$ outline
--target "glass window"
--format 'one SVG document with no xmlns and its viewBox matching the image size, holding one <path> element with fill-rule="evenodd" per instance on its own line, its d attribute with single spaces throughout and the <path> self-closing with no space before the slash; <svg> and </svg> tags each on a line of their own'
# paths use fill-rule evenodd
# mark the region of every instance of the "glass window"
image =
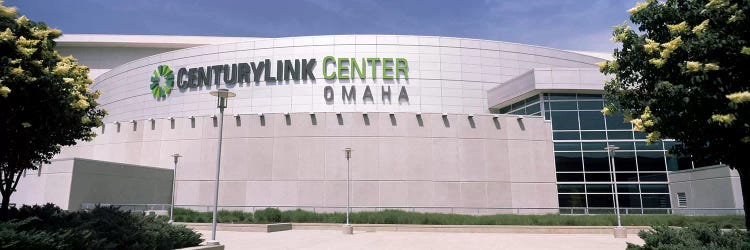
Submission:
<svg viewBox="0 0 750 250">
<path fill-rule="evenodd" d="M 562 207 L 586 207 L 586 198 L 584 194 L 560 194 L 558 195 L 559 201 L 559 206 Z"/>
<path fill-rule="evenodd" d="M 558 173 L 557 176 L 557 181 L 560 182 L 584 182 L 583 173 Z"/>
<path fill-rule="evenodd" d="M 608 131 L 608 138 L 611 140 L 632 140 L 633 138 L 633 132 L 631 131 Z"/>
<path fill-rule="evenodd" d="M 581 152 L 555 152 L 555 163 L 557 171 L 561 172 L 582 171 L 583 167 L 582 166 L 582 158 Z"/>
<path fill-rule="evenodd" d="M 642 197 L 642 203 L 644 208 L 669 208 L 671 207 L 669 194 L 643 194 Z"/>
<path fill-rule="evenodd" d="M 620 151 L 616 152 L 614 158 L 615 164 L 613 167 L 615 171 L 636 171 L 636 164 L 635 153 L 633 152 L 618 152 Z"/>
<path fill-rule="evenodd" d="M 635 208 L 640 208 L 641 206 L 641 199 L 640 195 L 636 194 L 618 194 L 618 199 L 619 205 L 620 207 Z"/>
<path fill-rule="evenodd" d="M 545 111 L 544 114 L 545 112 L 544 116 L 545 114 L 545 120 L 550 120 L 551 116 L 549 111 Z"/>
<path fill-rule="evenodd" d="M 528 104 L 539 101 L 539 95 L 535 95 L 530 97 L 525 100 L 527 104 Z"/>
<path fill-rule="evenodd" d="M 666 184 L 642 184 L 641 187 L 641 192 L 646 193 L 669 193 L 668 185 Z"/>
<path fill-rule="evenodd" d="M 618 182 L 636 182 L 638 181 L 638 177 L 637 173 L 626 173 L 616 172 L 616 178 Z"/>
<path fill-rule="evenodd" d="M 607 129 L 611 130 L 620 129 L 625 129 L 629 130 L 632 129 L 631 125 L 629 122 L 625 122 L 622 113 L 618 112 L 614 113 L 614 114 L 606 116 Z"/>
<path fill-rule="evenodd" d="M 553 132 L 553 139 L 556 140 L 578 140 L 580 139 L 579 132 L 575 131 L 577 132 Z"/>
<path fill-rule="evenodd" d="M 617 187 L 617 191 L 620 193 L 639 193 L 639 186 L 636 184 L 618 184 Z M 618 178 L 619 180 L 619 175 L 621 174 L 618 174 Z"/>
<path fill-rule="evenodd" d="M 605 150 L 604 148 L 608 145 L 604 142 L 583 142 L 582 145 L 583 150 L 588 151 L 603 151 Z"/>
<path fill-rule="evenodd" d="M 573 111 L 551 111 L 552 120 L 552 124 L 553 130 L 577 130 L 579 129 L 578 125 L 578 121 L 577 112 Z"/>
<path fill-rule="evenodd" d="M 601 101 L 580 101 L 578 102 L 579 110 L 593 110 L 599 112 L 602 116 L 601 112 L 600 111 L 603 109 L 603 102 Z"/>
<path fill-rule="evenodd" d="M 580 151 L 580 147 L 581 147 L 580 143 L 574 142 L 555 142 L 554 145 L 554 150 L 557 151 Z"/>
<path fill-rule="evenodd" d="M 663 152 L 659 151 L 638 151 L 637 156 L 639 171 L 665 171 L 665 164 Z"/>
<path fill-rule="evenodd" d="M 583 152 L 585 171 L 610 171 L 609 167 L 608 156 L 606 152 Z"/>
<path fill-rule="evenodd" d="M 667 161 L 667 167 L 669 171 L 675 171 L 679 170 L 692 169 L 692 162 L 689 157 L 683 157 L 671 155 L 667 155 L 666 157 Z"/>
<path fill-rule="evenodd" d="M 604 131 L 583 131 L 581 132 L 582 140 L 605 140 L 606 138 L 606 136 Z"/>
<path fill-rule="evenodd" d="M 559 101 L 555 102 L 550 102 L 550 107 L 552 111 L 569 110 L 577 110 L 577 102 L 573 101 Z"/>
<path fill-rule="evenodd" d="M 634 143 L 632 142 L 609 142 L 609 144 L 619 148 L 618 150 L 617 148 L 616 154 L 618 154 L 622 151 L 627 150 L 634 150 L 635 148 Z"/>
<path fill-rule="evenodd" d="M 603 98 L 601 94 L 579 94 L 577 95 L 579 100 L 590 99 L 601 99 Z"/>
<path fill-rule="evenodd" d="M 583 193 L 585 192 L 584 185 L 582 184 L 558 184 L 558 192 L 561 193 Z"/>
<path fill-rule="evenodd" d="M 520 102 L 513 103 L 511 106 L 511 110 L 515 110 L 521 108 L 525 106 L 525 102 L 523 101 L 518 101 Z"/>
<path fill-rule="evenodd" d="M 586 186 L 587 192 L 592 193 L 612 193 L 612 185 L 606 184 L 589 184 L 587 185 Z"/>
<path fill-rule="evenodd" d="M 526 107 L 526 113 L 529 114 L 533 114 L 539 112 L 540 112 L 540 104 L 537 103 L 537 104 L 530 105 Z"/>
<path fill-rule="evenodd" d="M 639 173 L 641 182 L 663 181 L 667 181 L 667 175 L 664 173 Z"/>
<path fill-rule="evenodd" d="M 588 203 L 589 207 L 614 207 L 613 200 L 613 196 L 610 194 L 589 194 L 588 196 L 587 194 Z"/>
<path fill-rule="evenodd" d="M 597 111 L 580 111 L 579 113 L 581 130 L 605 130 L 604 117 L 601 112 Z"/>
<path fill-rule="evenodd" d="M 551 100 L 575 100 L 576 98 L 576 94 L 564 93 L 551 93 L 553 94 L 549 94 Z"/>
<path fill-rule="evenodd" d="M 609 173 L 586 173 L 585 175 L 587 183 L 588 182 L 610 182 L 611 180 L 611 174 Z"/>
<path fill-rule="evenodd" d="M 637 150 L 663 150 L 662 147 L 662 143 L 660 142 L 656 142 L 649 144 L 647 142 L 643 141 L 637 141 L 639 142 L 635 142 Z"/>
<path fill-rule="evenodd" d="M 638 131 L 634 131 L 634 133 L 635 139 L 642 140 L 646 139 L 647 135 L 647 133 Z"/>
<path fill-rule="evenodd" d="M 504 114 L 508 113 L 511 109 L 510 110 L 510 106 L 505 106 L 507 107 L 500 108 L 499 111 L 500 114 Z"/>
</svg>

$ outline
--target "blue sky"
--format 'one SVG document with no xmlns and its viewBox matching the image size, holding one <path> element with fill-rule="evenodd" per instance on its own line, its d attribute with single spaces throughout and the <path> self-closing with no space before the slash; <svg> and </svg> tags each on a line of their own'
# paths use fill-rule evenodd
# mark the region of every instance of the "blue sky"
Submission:
<svg viewBox="0 0 750 250">
<path fill-rule="evenodd" d="M 621 23 L 628 18 L 626 10 L 634 6 L 636 0 L 536 0 L 514 1 L 493 0 L 473 1 L 466 0 L 440 1 L 315 0 L 213 1 L 129 0 L 125 1 L 97 0 L 6 0 L 6 5 L 18 7 L 21 13 L 36 21 L 43 21 L 67 33 L 76 33 L 238 36 L 275 37 L 340 34 L 400 34 L 466 37 L 524 43 L 563 49 L 609 52 L 617 45 L 608 40 L 611 35 L 611 27 Z"/>
</svg>

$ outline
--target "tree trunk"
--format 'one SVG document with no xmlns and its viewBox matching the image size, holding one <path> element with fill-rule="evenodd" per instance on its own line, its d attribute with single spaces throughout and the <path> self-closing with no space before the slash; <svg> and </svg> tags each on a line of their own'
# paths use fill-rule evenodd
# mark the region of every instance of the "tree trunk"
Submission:
<svg viewBox="0 0 750 250">
<path fill-rule="evenodd" d="M 740 177 L 742 194 L 743 199 L 743 203 L 745 218 L 745 223 L 746 229 L 750 229 L 750 217 L 747 215 L 750 215 L 750 178 L 748 178 L 750 175 L 750 166 L 739 166 L 736 168 L 738 172 Z"/>
<path fill-rule="evenodd" d="M 2 198 L 2 202 L 0 208 L 0 221 L 7 221 L 9 214 L 10 194 L 6 195 L 3 191 Z"/>
</svg>

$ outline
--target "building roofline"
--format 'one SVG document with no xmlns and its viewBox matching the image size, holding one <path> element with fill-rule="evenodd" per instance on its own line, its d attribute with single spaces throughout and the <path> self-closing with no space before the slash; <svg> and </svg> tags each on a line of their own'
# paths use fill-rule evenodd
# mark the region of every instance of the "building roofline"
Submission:
<svg viewBox="0 0 750 250">
<path fill-rule="evenodd" d="M 130 35 L 108 34 L 65 34 L 54 40 L 62 47 L 136 47 L 159 48 L 172 48 L 179 49 L 205 45 L 221 44 L 254 40 L 259 39 L 255 37 L 230 37 L 208 36 L 184 36 L 162 35 Z"/>
</svg>

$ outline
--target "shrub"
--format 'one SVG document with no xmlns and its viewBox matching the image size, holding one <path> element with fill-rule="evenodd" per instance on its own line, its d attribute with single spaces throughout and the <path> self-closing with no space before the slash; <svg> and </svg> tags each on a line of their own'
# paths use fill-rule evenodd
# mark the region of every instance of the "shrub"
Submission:
<svg viewBox="0 0 750 250">
<path fill-rule="evenodd" d="M 750 249 L 750 236 L 745 232 L 737 230 L 724 231 L 715 226 L 698 225 L 680 229 L 672 228 L 665 226 L 656 226 L 650 231 L 643 231 L 638 234 L 644 240 L 645 244 L 641 246 L 630 243 L 628 243 L 627 250 L 654 249 L 694 249 L 717 250 Z"/>
<path fill-rule="evenodd" d="M 166 222 L 166 218 L 122 211 L 115 207 L 97 207 L 88 212 L 82 211 L 66 212 L 51 204 L 41 206 L 25 206 L 17 210 L 12 210 L 10 221 L 0 223 L 0 249 L 170 249 L 195 246 L 201 242 L 200 235 L 184 226 L 171 225 Z"/>
<path fill-rule="evenodd" d="M 472 215 L 410 212 L 399 210 L 385 210 L 383 211 L 367 211 L 351 213 L 350 222 L 360 224 L 418 224 L 441 225 L 552 225 L 575 226 L 616 226 L 616 217 L 612 215 L 566 215 L 554 214 L 532 215 L 507 214 L 485 215 Z M 237 211 L 219 211 L 219 222 L 228 223 L 269 223 L 284 222 L 307 223 L 345 223 L 345 213 L 319 213 L 303 210 L 296 210 L 280 211 L 274 208 L 259 210 L 254 213 Z M 713 216 L 690 216 L 680 215 L 651 214 L 647 215 L 622 215 L 622 224 L 626 226 L 640 226 L 665 225 L 683 227 L 693 225 L 710 225 L 729 229 L 744 228 L 744 217 L 737 215 Z M 211 212 L 199 212 L 187 209 L 175 209 L 175 221 L 188 222 L 212 222 L 212 216 Z"/>
<path fill-rule="evenodd" d="M 284 222 L 286 221 L 282 221 L 282 213 L 279 209 L 273 208 L 267 208 L 265 209 L 256 211 L 254 215 L 255 219 L 256 222 L 265 223 L 271 223 Z"/>
</svg>

